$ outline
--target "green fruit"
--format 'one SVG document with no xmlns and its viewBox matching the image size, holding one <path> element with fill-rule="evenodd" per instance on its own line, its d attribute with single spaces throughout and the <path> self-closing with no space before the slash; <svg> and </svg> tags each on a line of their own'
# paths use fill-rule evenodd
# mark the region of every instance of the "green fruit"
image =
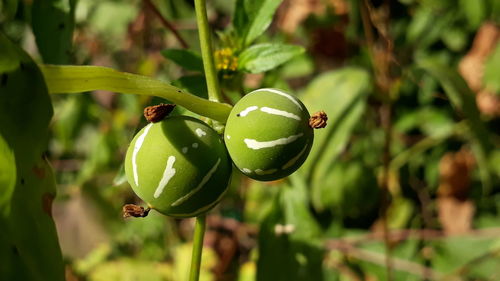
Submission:
<svg viewBox="0 0 500 281">
<path fill-rule="evenodd" d="M 243 97 L 233 108 L 227 121 L 225 132 L 225 141 L 230 155 L 237 168 L 247 176 L 257 180 L 267 181 L 279 179 L 289 175 L 299 168 L 308 156 L 313 142 L 313 130 L 308 124 L 310 116 L 304 105 L 294 96 L 277 89 L 260 89 L 252 92 Z"/>
<path fill-rule="evenodd" d="M 227 189 L 231 173 L 232 165 L 224 145 L 221 139 L 214 130 L 201 121 L 191 117 L 183 116 L 166 117 L 162 122 L 148 124 L 135 136 L 128 149 L 125 161 L 125 171 L 128 181 L 135 193 L 151 207 L 166 215 L 177 217 L 189 217 L 196 216 L 209 210 L 216 205 Z"/>
</svg>

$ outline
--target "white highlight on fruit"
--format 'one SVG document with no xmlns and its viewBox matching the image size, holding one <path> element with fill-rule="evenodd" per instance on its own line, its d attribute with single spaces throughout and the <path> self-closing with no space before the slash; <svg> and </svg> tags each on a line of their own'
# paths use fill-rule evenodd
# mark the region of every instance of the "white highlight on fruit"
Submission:
<svg viewBox="0 0 500 281">
<path fill-rule="evenodd" d="M 300 104 L 295 98 L 288 94 L 279 90 L 270 88 L 265 88 L 261 89 L 258 89 L 252 92 L 260 92 L 265 91 L 274 93 L 285 97 L 291 101 L 301 110 L 303 110 L 302 106 Z"/>
<path fill-rule="evenodd" d="M 242 168 L 242 171 L 247 174 L 252 173 L 252 170 L 251 170 L 247 168 Z"/>
<path fill-rule="evenodd" d="M 199 138 L 200 137 L 205 136 L 206 134 L 206 132 L 200 128 L 197 128 L 195 131 Z"/>
<path fill-rule="evenodd" d="M 210 179 L 217 169 L 221 161 L 221 160 L 219 157 L 216 163 L 209 171 L 198 185 L 198 186 L 185 195 L 178 199 L 170 205 L 173 207 L 177 206 L 183 203 L 202 188 Z"/>
<path fill-rule="evenodd" d="M 265 141 L 261 142 L 254 139 L 244 139 L 244 141 L 248 148 L 250 148 L 256 150 L 264 148 L 268 148 L 277 146 L 278 145 L 285 145 L 293 142 L 303 135 L 303 133 L 298 133 L 300 134 L 290 136 L 285 138 L 280 138 L 276 140 L 269 141 Z"/>
<path fill-rule="evenodd" d="M 154 198 L 158 198 L 159 197 L 170 180 L 175 174 L 176 172 L 176 169 L 172 167 L 176 160 L 175 156 L 169 156 L 166 167 L 163 174 L 162 179 L 161 179 L 159 184 L 154 193 Z"/>
<path fill-rule="evenodd" d="M 263 107 L 259 110 L 261 111 L 269 114 L 282 116 L 285 117 L 294 119 L 300 121 L 301 119 L 300 117 L 292 113 L 285 111 L 267 107 Z"/>
<path fill-rule="evenodd" d="M 183 146 L 182 151 L 184 154 L 188 152 L 188 147 L 184 147 Z"/>
<path fill-rule="evenodd" d="M 136 186 L 138 186 L 138 181 L 137 162 L 136 164 L 137 159 L 137 155 L 150 129 L 153 124 L 154 123 L 151 123 L 145 127 L 144 131 L 137 139 L 134 145 L 134 147 L 132 157 L 132 164 L 134 180 Z"/>
<path fill-rule="evenodd" d="M 229 139 L 232 137 L 229 135 L 227 135 L 226 138 Z"/>
<path fill-rule="evenodd" d="M 275 169 L 271 169 L 267 170 L 256 169 L 255 172 L 258 175 L 268 175 L 273 174 L 277 171 L 279 170 Z"/>
<path fill-rule="evenodd" d="M 250 106 L 239 113 L 238 116 L 243 117 L 247 116 L 250 112 L 258 109 L 258 106 Z"/>
<path fill-rule="evenodd" d="M 194 148 L 198 148 L 198 143 L 193 143 L 192 146 Z"/>
<path fill-rule="evenodd" d="M 305 152 L 307 148 L 308 144 L 309 143 L 306 143 L 303 149 L 294 157 L 290 159 L 287 163 L 283 165 L 282 169 L 284 170 L 294 165 L 298 160 Z"/>
</svg>

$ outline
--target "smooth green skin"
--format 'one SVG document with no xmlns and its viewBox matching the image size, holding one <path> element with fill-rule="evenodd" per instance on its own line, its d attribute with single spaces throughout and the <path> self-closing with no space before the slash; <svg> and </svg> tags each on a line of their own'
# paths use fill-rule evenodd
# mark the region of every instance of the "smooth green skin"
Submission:
<svg viewBox="0 0 500 281">
<path fill-rule="evenodd" d="M 220 136 L 211 128 L 200 120 L 185 116 L 168 117 L 159 123 L 150 124 L 137 133 L 128 149 L 125 161 L 125 172 L 129 183 L 136 194 L 152 208 L 166 215 L 177 217 L 194 217 L 209 210 L 216 205 L 227 189 L 229 183 L 232 167 L 230 159 Z M 167 160 L 172 156 L 176 158 L 172 166 L 175 172 L 166 185 L 158 198 L 154 197 L 167 165 Z M 151 126 L 142 143 L 136 155 L 138 185 L 135 184 L 132 160 L 135 145 L 148 126 Z M 201 188 L 185 201 L 177 205 L 172 206 L 172 204 L 198 187 L 216 164 L 219 158 L 220 162 L 217 168 Z M 200 137 L 196 132 L 199 127 L 207 134 Z M 198 148 L 193 148 L 192 143 L 198 143 Z M 185 153 L 181 150 L 187 147 L 189 151 Z"/>
<path fill-rule="evenodd" d="M 313 141 L 313 129 L 307 124 L 310 116 L 304 105 L 293 95 L 289 95 L 299 104 L 302 110 L 288 98 L 265 89 L 260 89 L 244 96 L 234 107 L 231 112 L 226 124 L 224 139 L 231 158 L 238 169 L 247 176 L 254 179 L 264 181 L 276 180 L 288 176 L 301 166 L 309 154 Z M 247 146 L 244 139 L 253 139 L 261 142 L 274 140 L 300 134 L 304 134 L 291 143 L 258 149 L 252 149 Z M 292 118 L 266 113 L 261 111 L 262 106 L 288 112 L 300 117 L 300 121 Z M 258 109 L 250 112 L 245 116 L 241 116 L 242 111 L 256 105 Z M 277 169 L 273 174 L 259 174 L 255 170 L 270 171 Z M 287 168 L 283 168 L 287 163 L 296 157 L 294 164 Z M 276 89 L 270 89 L 274 90 L 283 91 Z"/>
</svg>

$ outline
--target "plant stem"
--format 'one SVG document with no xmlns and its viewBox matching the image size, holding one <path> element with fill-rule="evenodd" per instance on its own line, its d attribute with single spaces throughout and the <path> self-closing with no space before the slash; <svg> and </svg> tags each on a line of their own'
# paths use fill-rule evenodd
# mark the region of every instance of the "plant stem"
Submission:
<svg viewBox="0 0 500 281">
<path fill-rule="evenodd" d="M 201 49 L 208 92 L 209 99 L 213 101 L 220 101 L 222 100 L 220 88 L 218 81 L 217 73 L 214 62 L 213 51 L 210 31 L 208 23 L 206 5 L 206 0 L 195 0 L 195 8 Z"/>
<path fill-rule="evenodd" d="M 231 109 L 230 105 L 207 100 L 188 93 L 181 89 L 173 86 L 165 82 L 144 76 L 117 71 L 110 68 L 95 66 L 66 66 L 42 65 L 40 67 L 43 73 L 49 92 L 53 94 L 62 93 L 78 93 L 96 90 L 106 90 L 115 92 L 162 97 L 193 112 L 221 122 L 225 123 L 229 114 Z"/>
<path fill-rule="evenodd" d="M 204 214 L 196 217 L 196 223 L 194 232 L 192 256 L 190 274 L 189 281 L 197 281 L 199 280 L 201 260 L 203 245 L 204 236 L 206 225 L 206 217 Z"/>
</svg>

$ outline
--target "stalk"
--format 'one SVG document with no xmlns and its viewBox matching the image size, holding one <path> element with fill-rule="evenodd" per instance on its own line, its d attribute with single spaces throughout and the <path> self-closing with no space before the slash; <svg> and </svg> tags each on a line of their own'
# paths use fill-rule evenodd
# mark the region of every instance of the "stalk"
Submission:
<svg viewBox="0 0 500 281">
<path fill-rule="evenodd" d="M 203 245 L 204 235 L 206 227 L 206 217 L 204 214 L 196 217 L 196 222 L 194 234 L 193 239 L 193 244 L 192 257 L 190 273 L 189 281 L 198 281 L 200 273 L 201 260 Z"/>
<path fill-rule="evenodd" d="M 210 30 L 208 23 L 206 5 L 206 0 L 195 0 L 195 7 L 198 30 L 203 62 L 206 81 L 207 85 L 209 100 L 216 102 L 221 101 L 221 93 L 214 61 L 212 44 Z M 199 279 L 200 270 L 204 236 L 206 225 L 206 215 L 204 214 L 196 217 L 196 222 L 193 240 L 193 244 L 192 257 L 189 281 L 198 281 Z"/>
<path fill-rule="evenodd" d="M 214 62 L 213 51 L 210 31 L 208 23 L 206 5 L 206 0 L 195 0 L 195 9 L 201 49 L 204 68 L 207 85 L 209 99 L 213 101 L 222 101 L 220 87 L 218 82 L 217 73 Z"/>
<path fill-rule="evenodd" d="M 193 112 L 221 122 L 225 123 L 229 114 L 231 109 L 230 105 L 204 99 L 184 91 L 167 83 L 150 77 L 117 71 L 110 68 L 95 66 L 66 66 L 42 65 L 40 67 L 43 73 L 49 92 L 53 94 L 68 93 L 78 93 L 96 90 L 106 90 L 114 92 L 162 97 Z"/>
</svg>

